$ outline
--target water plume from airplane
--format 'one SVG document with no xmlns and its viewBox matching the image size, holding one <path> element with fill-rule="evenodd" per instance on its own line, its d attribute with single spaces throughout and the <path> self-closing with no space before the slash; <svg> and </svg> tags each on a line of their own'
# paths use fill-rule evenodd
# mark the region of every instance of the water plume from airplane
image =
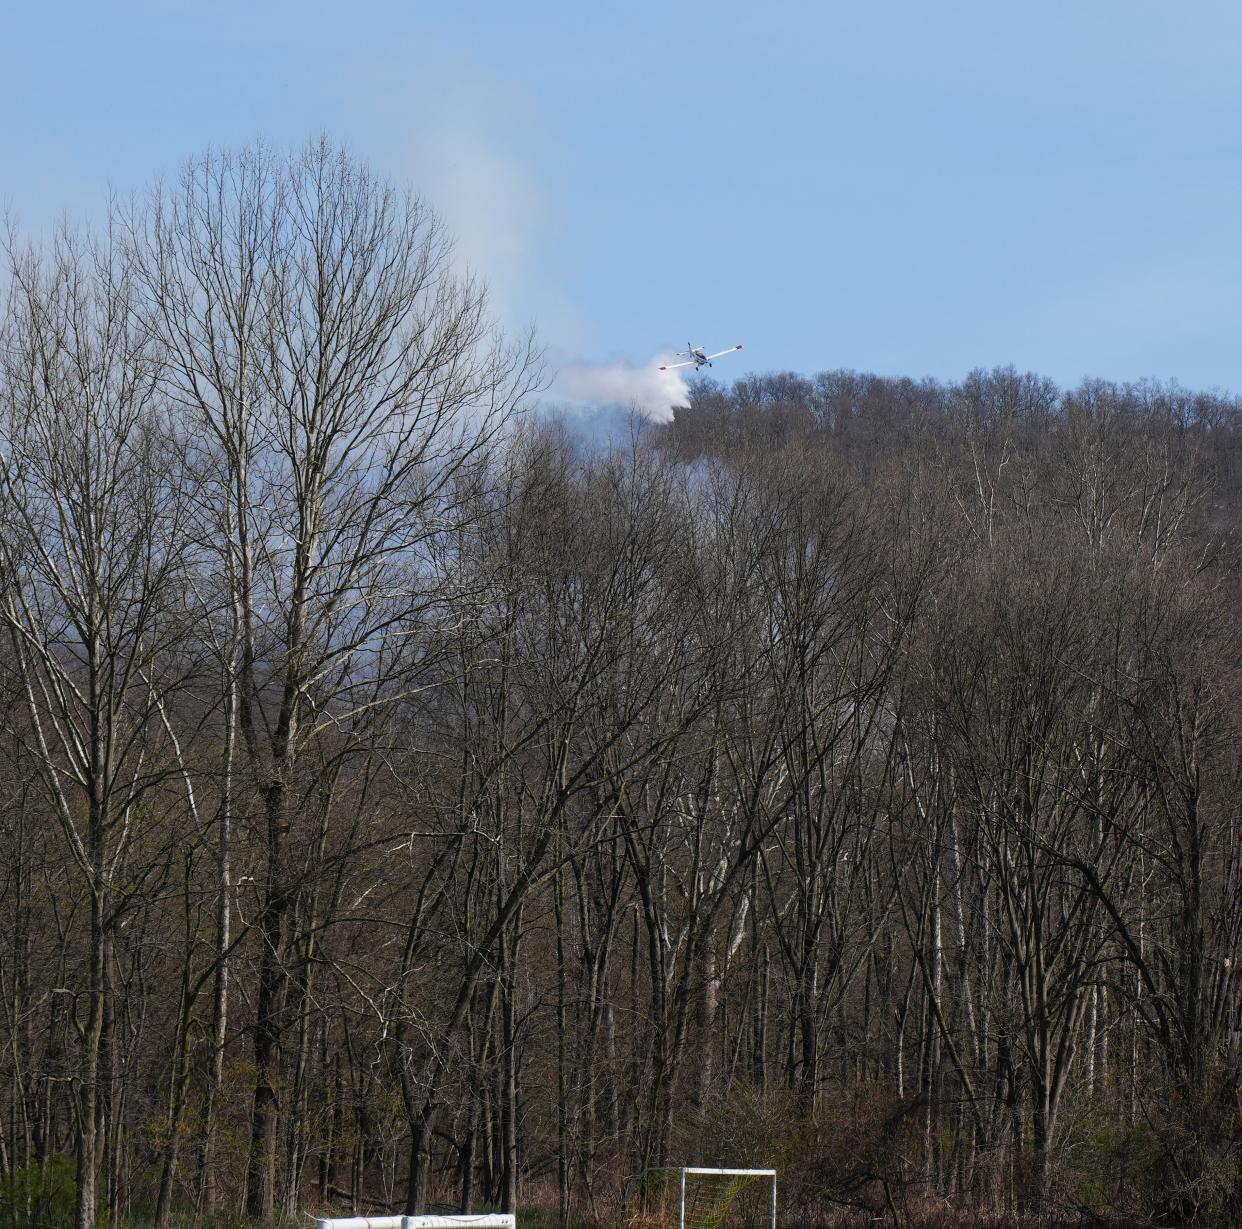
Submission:
<svg viewBox="0 0 1242 1229">
<path fill-rule="evenodd" d="M 644 363 L 638 365 L 621 356 L 605 362 L 568 364 L 559 368 L 550 395 L 572 402 L 591 405 L 632 407 L 654 422 L 671 422 L 677 408 L 690 405 L 690 387 L 680 371 L 661 371 L 659 367 L 674 360 L 676 352 L 669 348 L 660 350 Z"/>
</svg>

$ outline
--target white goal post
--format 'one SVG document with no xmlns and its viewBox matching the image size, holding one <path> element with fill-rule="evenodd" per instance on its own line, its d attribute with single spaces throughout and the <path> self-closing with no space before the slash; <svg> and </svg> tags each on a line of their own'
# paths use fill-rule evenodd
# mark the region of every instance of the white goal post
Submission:
<svg viewBox="0 0 1242 1229">
<path fill-rule="evenodd" d="M 511 1214 L 433 1214 L 429 1215 L 408 1215 L 365 1217 L 322 1218 L 316 1219 L 316 1229 L 516 1229 L 516 1216 Z"/>
<path fill-rule="evenodd" d="M 645 1214 L 651 1211 L 649 1199 L 653 1194 L 664 1218 L 660 1223 L 661 1229 L 723 1229 L 728 1210 L 741 1189 L 761 1181 L 768 1187 L 766 1214 L 767 1229 L 776 1229 L 777 1203 L 777 1174 L 775 1169 L 731 1168 L 685 1166 L 649 1169 L 637 1174 L 626 1183 L 621 1198 L 621 1208 L 615 1229 L 644 1229 L 642 1216 L 628 1227 L 625 1217 L 627 1207 L 641 1206 Z M 708 1191 L 704 1193 L 696 1179 L 707 1179 Z M 712 1183 L 711 1179 L 725 1179 L 723 1190 L 719 1190 L 720 1182 Z M 673 1204 L 676 1200 L 676 1222 L 673 1221 Z"/>
<path fill-rule="evenodd" d="M 711 1176 L 768 1178 L 770 1183 L 770 1198 L 769 1203 L 770 1229 L 776 1229 L 777 1199 L 777 1177 L 775 1169 L 745 1169 L 690 1167 L 679 1167 L 679 1208 L 678 1229 L 685 1229 L 686 1193 L 686 1177 L 696 1175 Z"/>
</svg>

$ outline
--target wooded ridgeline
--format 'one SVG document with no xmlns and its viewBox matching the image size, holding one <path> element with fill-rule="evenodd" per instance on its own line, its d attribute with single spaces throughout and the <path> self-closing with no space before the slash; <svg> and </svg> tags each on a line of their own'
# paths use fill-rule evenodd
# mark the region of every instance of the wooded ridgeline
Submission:
<svg viewBox="0 0 1242 1229">
<path fill-rule="evenodd" d="M 600 448 L 530 408 L 542 378 L 535 350 L 494 330 L 481 284 L 455 274 L 442 221 L 324 142 L 288 158 L 260 147 L 205 156 L 139 202 L 116 206 L 107 230 L 28 246 L 12 235 L 0 348 L 0 765 L 0 1217 L 19 1225 L 53 1222 L 65 1198 L 72 1223 L 339 1210 L 535 1207 L 606 1223 L 626 1174 L 664 1163 L 777 1164 L 787 1223 L 815 1225 L 862 1206 L 885 1216 L 1075 1214 L 1207 1225 L 1242 1215 L 1242 788 L 1238 515 L 1242 492 L 1242 406 L 1227 396 L 1091 381 L 1072 391 L 1005 369 L 946 385 L 837 372 L 696 383 L 689 408 Z"/>
</svg>

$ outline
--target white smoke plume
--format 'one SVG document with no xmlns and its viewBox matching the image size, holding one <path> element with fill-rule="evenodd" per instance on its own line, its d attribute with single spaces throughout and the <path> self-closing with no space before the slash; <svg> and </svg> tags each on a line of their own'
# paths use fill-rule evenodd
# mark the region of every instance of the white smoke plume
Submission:
<svg viewBox="0 0 1242 1229">
<path fill-rule="evenodd" d="M 555 209 L 536 172 L 536 125 L 524 93 L 501 79 L 457 61 L 421 65 L 411 81 L 394 87 L 394 96 L 402 98 L 409 125 L 399 136 L 401 176 L 442 216 L 453 239 L 457 268 L 479 274 L 487 284 L 491 314 L 512 331 L 522 332 L 534 318 L 550 318 L 558 327 L 565 307 L 555 289 L 559 271 L 548 268 Z"/>
<path fill-rule="evenodd" d="M 551 389 L 551 397 L 587 405 L 633 408 L 656 423 L 673 421 L 675 408 L 689 405 L 689 387 L 682 371 L 660 371 L 658 367 L 677 361 L 672 350 L 660 350 L 645 363 L 636 365 L 621 356 L 605 363 L 565 365 L 560 368 Z"/>
<path fill-rule="evenodd" d="M 545 393 L 545 403 L 562 402 L 571 407 L 634 410 L 650 421 L 671 422 L 675 407 L 688 404 L 689 389 L 682 371 L 660 372 L 658 366 L 676 361 L 671 350 L 662 350 L 640 365 L 620 355 L 604 362 L 572 361 L 596 331 L 565 292 L 575 254 L 560 243 L 556 197 L 541 180 L 539 167 L 547 163 L 546 130 L 531 96 L 517 85 L 445 53 L 421 63 L 413 74 L 408 63 L 373 75 L 376 112 L 370 131 L 388 131 L 392 160 L 403 169 L 401 174 L 443 217 L 456 241 L 457 264 L 481 274 L 488 285 L 490 312 L 512 333 L 521 333 L 533 322 L 538 340 L 548 348 L 554 383 Z M 404 122 L 393 131 L 394 115 Z"/>
</svg>

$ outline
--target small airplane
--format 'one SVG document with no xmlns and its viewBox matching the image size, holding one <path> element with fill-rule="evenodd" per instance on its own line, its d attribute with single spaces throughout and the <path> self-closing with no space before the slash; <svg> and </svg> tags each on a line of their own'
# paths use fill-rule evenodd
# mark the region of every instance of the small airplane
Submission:
<svg viewBox="0 0 1242 1229">
<path fill-rule="evenodd" d="M 692 343 L 688 343 L 689 349 L 684 352 L 677 352 L 678 356 L 685 356 L 687 361 L 660 367 L 659 371 L 665 371 L 692 365 L 698 370 L 704 365 L 711 366 L 712 360 L 732 353 L 743 348 L 740 344 L 720 352 L 708 355 L 702 347 L 695 347 Z"/>
</svg>

